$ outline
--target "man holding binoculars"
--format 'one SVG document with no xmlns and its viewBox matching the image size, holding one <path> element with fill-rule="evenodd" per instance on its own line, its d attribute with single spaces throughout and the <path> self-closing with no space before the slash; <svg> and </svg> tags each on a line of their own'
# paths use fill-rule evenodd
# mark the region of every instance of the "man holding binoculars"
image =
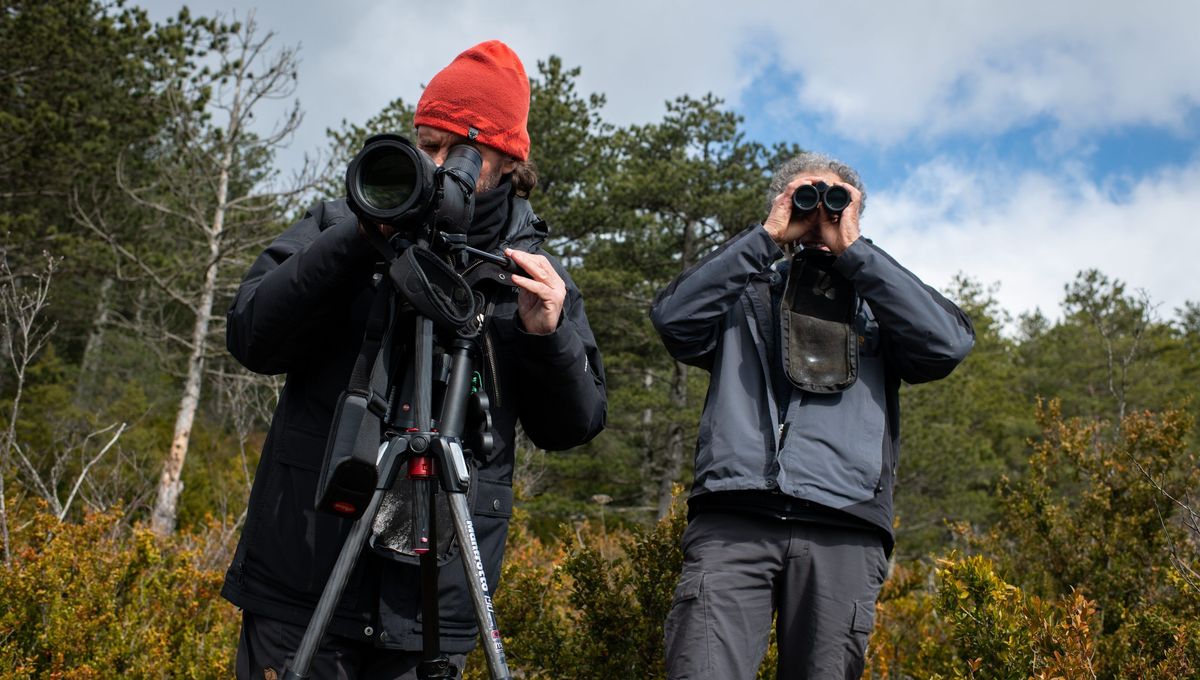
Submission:
<svg viewBox="0 0 1200 680">
<path fill-rule="evenodd" d="M 539 249 L 547 231 L 526 200 L 537 179 L 528 160 L 529 83 L 520 60 L 504 43 L 489 40 L 462 53 L 427 84 L 416 110 L 416 145 L 392 135 L 383 140 L 407 155 L 409 166 L 396 165 L 396 155 L 382 159 L 377 184 L 355 187 L 367 200 L 410 192 L 425 211 L 418 219 L 376 223 L 356 216 L 345 199 L 318 204 L 270 245 L 247 272 L 228 313 L 228 350 L 252 371 L 288 374 L 255 475 L 244 529 L 221 593 L 244 611 L 237 663 L 238 678 L 279 678 L 301 640 L 351 525 L 351 520 L 313 510 L 319 476 L 338 399 L 352 377 L 380 286 L 380 252 L 371 244 L 431 224 L 448 201 L 432 186 L 433 170 L 467 157 L 475 186 L 457 187 L 464 245 L 495 257 L 506 255 L 526 273 L 494 277 L 480 309 L 479 353 L 473 385 L 490 400 L 492 446 L 486 456 L 477 456 L 471 491 L 474 529 L 487 582 L 496 585 L 513 501 L 512 482 L 517 421 L 536 446 L 560 450 L 584 443 L 604 428 L 606 407 L 603 367 L 579 292 L 560 263 Z M 416 678 L 423 644 L 419 569 L 415 559 L 400 557 L 374 543 L 356 562 L 312 664 L 312 678 Z M 439 645 L 459 671 L 476 638 L 475 616 L 458 552 L 438 571 Z"/>
<path fill-rule="evenodd" d="M 894 539 L 892 497 L 899 452 L 899 385 L 945 378 L 974 345 L 973 327 L 965 314 L 860 234 L 859 219 L 866 198 L 857 172 L 841 162 L 807 152 L 782 164 L 773 175 L 767 220 L 740 233 L 686 271 L 657 296 L 650 317 L 674 358 L 710 370 L 711 378 L 699 430 L 688 526 L 682 538 L 685 562 L 664 631 L 669 679 L 749 680 L 754 678 L 768 643 L 772 614 L 777 614 L 778 678 L 859 678 L 863 672 L 865 651 Z"/>
</svg>

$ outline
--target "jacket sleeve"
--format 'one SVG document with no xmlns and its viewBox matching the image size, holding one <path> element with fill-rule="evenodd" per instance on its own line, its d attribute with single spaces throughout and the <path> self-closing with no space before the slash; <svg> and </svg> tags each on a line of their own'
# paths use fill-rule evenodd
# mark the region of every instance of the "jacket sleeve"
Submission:
<svg viewBox="0 0 1200 680">
<path fill-rule="evenodd" d="M 973 346 L 975 336 L 972 323 L 964 312 L 899 264 L 881 249 L 865 239 L 860 238 L 836 259 L 834 267 L 852 281 L 859 295 L 868 302 L 882 330 L 885 352 L 903 380 L 910 383 L 926 382 L 946 377 L 964 359 Z"/>
<path fill-rule="evenodd" d="M 755 225 L 730 239 L 677 277 L 671 284 L 657 295 L 650 313 L 652 322 L 671 356 L 685 363 L 710 369 L 723 318 L 737 302 L 752 278 L 765 270 L 784 253 L 760 225 Z"/>
<path fill-rule="evenodd" d="M 517 316 L 514 320 L 517 330 L 517 358 L 520 381 L 518 385 L 519 415 L 523 428 L 536 446 L 550 450 L 563 450 L 586 443 L 605 428 L 607 405 L 604 368 L 594 335 L 588 322 L 581 293 L 558 259 L 546 254 L 566 284 L 567 292 L 560 324 L 556 331 L 547 335 L 534 335 L 525 332 Z"/>
<path fill-rule="evenodd" d="M 252 371 L 269 374 L 288 372 L 298 361 L 308 358 L 324 344 L 334 326 L 345 318 L 350 296 L 371 277 L 375 255 L 373 248 L 357 232 L 357 219 L 336 202 L 316 205 L 303 218 L 280 235 L 256 260 L 243 279 L 227 314 L 227 346 L 231 354 Z"/>
</svg>

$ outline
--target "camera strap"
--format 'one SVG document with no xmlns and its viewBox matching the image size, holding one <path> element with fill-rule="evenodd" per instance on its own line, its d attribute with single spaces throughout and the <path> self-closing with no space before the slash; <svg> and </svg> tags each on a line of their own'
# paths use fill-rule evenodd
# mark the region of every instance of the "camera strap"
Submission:
<svg viewBox="0 0 1200 680">
<path fill-rule="evenodd" d="M 388 279 L 382 278 L 368 317 L 363 340 L 346 390 L 340 395 L 335 411 L 318 480 L 316 509 L 355 518 L 364 510 L 375 485 L 379 448 L 382 438 L 382 423 L 387 407 L 386 390 L 390 366 L 390 353 L 381 349 L 390 347 L 395 313 L 394 296 Z"/>
</svg>

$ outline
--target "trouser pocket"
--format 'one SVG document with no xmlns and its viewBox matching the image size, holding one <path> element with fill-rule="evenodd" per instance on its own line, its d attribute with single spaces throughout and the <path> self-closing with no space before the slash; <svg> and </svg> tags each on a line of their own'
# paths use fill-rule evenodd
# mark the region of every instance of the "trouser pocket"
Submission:
<svg viewBox="0 0 1200 680">
<path fill-rule="evenodd" d="M 708 623 L 704 603 L 704 573 L 699 571 L 684 571 L 676 587 L 670 611 L 665 624 L 665 649 L 668 667 L 668 677 L 672 680 L 684 680 L 702 677 L 710 667 L 708 636 Z"/>
</svg>

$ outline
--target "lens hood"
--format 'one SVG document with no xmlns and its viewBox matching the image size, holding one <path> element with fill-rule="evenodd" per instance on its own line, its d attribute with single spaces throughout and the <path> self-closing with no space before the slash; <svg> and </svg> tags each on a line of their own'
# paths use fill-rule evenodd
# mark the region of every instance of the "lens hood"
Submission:
<svg viewBox="0 0 1200 680">
<path fill-rule="evenodd" d="M 348 166 L 345 181 L 349 208 L 362 219 L 373 223 L 401 226 L 426 214 L 436 199 L 436 178 L 437 167 L 432 160 L 404 137 L 393 134 L 383 134 L 370 137 Z"/>
</svg>

